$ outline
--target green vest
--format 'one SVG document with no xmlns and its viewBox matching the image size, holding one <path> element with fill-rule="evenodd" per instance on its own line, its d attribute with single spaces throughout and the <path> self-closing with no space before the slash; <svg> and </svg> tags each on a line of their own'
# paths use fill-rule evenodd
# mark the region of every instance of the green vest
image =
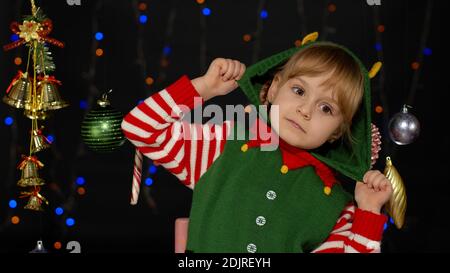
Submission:
<svg viewBox="0 0 450 273">
<path fill-rule="evenodd" d="M 329 235 L 344 207 L 353 198 L 338 183 L 333 186 L 331 195 L 325 195 L 323 190 L 324 185 L 311 166 L 288 171 L 285 175 L 279 171 L 283 163 L 280 149 L 273 151 L 262 151 L 259 147 L 251 148 L 246 152 L 241 152 L 241 146 L 248 140 L 228 140 L 220 157 L 213 163 L 205 174 L 201 177 L 194 190 L 192 206 L 190 216 L 187 250 L 195 252 L 223 252 L 230 253 L 253 252 L 261 253 L 274 252 L 310 252 L 321 244 Z"/>
</svg>

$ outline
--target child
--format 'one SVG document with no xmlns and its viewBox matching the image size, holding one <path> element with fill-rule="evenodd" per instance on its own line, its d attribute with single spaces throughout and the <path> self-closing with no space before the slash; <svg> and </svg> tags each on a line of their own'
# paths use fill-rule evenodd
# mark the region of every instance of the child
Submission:
<svg viewBox="0 0 450 273">
<path fill-rule="evenodd" d="M 382 173 L 370 170 L 371 154 L 370 91 L 368 73 L 357 58 L 348 50 L 335 44 L 320 42 L 311 42 L 267 58 L 247 69 L 238 61 L 218 58 L 212 62 L 206 74 L 191 81 L 185 76 L 163 90 L 151 96 L 135 108 L 123 119 L 122 128 L 127 138 L 146 156 L 159 163 L 194 191 L 190 216 L 187 250 L 194 252 L 379 252 L 383 228 L 387 218 L 379 212 L 393 192 L 390 183 Z M 268 104 L 267 118 L 258 118 L 250 130 L 253 137 L 242 140 L 226 139 L 242 130 L 238 122 L 225 121 L 222 125 L 206 124 L 190 124 L 181 120 L 184 114 L 194 108 L 194 97 L 200 97 L 205 101 L 219 95 L 225 95 L 237 88 L 238 84 L 254 105 Z M 271 138 L 279 136 L 279 147 L 271 151 L 265 151 L 261 148 L 274 143 L 264 139 L 255 131 L 256 126 L 266 126 Z M 335 171 L 357 182 L 353 195 L 345 191 L 335 177 Z"/>
</svg>

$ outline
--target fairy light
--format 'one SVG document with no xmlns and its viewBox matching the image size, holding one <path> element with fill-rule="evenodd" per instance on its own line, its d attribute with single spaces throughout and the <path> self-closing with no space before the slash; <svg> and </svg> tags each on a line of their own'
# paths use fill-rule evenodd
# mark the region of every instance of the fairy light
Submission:
<svg viewBox="0 0 450 273">
<path fill-rule="evenodd" d="M 294 44 L 296 47 L 300 47 L 302 45 L 302 41 L 299 39 L 297 39 L 294 43 Z"/>
<path fill-rule="evenodd" d="M 206 1 L 204 0 L 197 0 L 196 1 L 198 4 L 202 4 Z"/>
<path fill-rule="evenodd" d="M 17 201 L 13 199 L 9 201 L 9 207 L 13 209 L 17 207 Z"/>
<path fill-rule="evenodd" d="M 150 77 L 148 77 L 145 79 L 145 83 L 150 86 L 151 85 L 154 83 L 154 79 L 153 78 L 149 76 Z"/>
<path fill-rule="evenodd" d="M 100 55 L 101 57 L 104 53 L 103 49 L 99 48 L 95 50 L 97 51 L 95 52 L 96 56 L 100 57 Z"/>
<path fill-rule="evenodd" d="M 211 10 L 210 9 L 205 7 L 205 8 L 202 9 L 202 12 L 204 16 L 209 16 L 211 14 Z"/>
<path fill-rule="evenodd" d="M 418 70 L 420 66 L 419 62 L 414 62 L 411 64 L 411 68 L 414 70 Z"/>
<path fill-rule="evenodd" d="M 139 21 L 142 25 L 143 24 L 147 23 L 148 19 L 147 15 L 143 14 L 139 16 Z"/>
<path fill-rule="evenodd" d="M 249 34 L 244 34 L 243 37 L 243 41 L 247 42 L 251 41 L 252 36 Z"/>
<path fill-rule="evenodd" d="M 5 116 L 4 123 L 5 125 L 10 126 L 12 125 L 14 121 L 12 117 L 8 116 L 6 118 Z"/>
<path fill-rule="evenodd" d="M 57 207 L 55 210 L 55 214 L 59 216 L 63 214 L 64 213 L 64 209 L 60 207 Z"/>
<path fill-rule="evenodd" d="M 85 178 L 80 176 L 76 178 L 76 184 L 81 186 L 82 185 L 86 184 L 85 183 Z"/>
<path fill-rule="evenodd" d="M 329 4 L 327 8 L 330 13 L 334 13 L 336 10 L 336 5 L 332 3 L 333 4 Z"/>
<path fill-rule="evenodd" d="M 14 60 L 15 65 L 17 65 L 18 66 L 22 64 L 22 58 L 18 57 L 17 56 Z"/>
<path fill-rule="evenodd" d="M 263 20 L 268 18 L 268 11 L 267 10 L 262 10 L 260 13 L 261 20 L 262 18 Z"/>
<path fill-rule="evenodd" d="M 383 112 L 383 107 L 379 105 L 375 107 L 375 112 L 379 114 Z"/>
<path fill-rule="evenodd" d="M 86 191 L 84 187 L 78 187 L 77 189 L 77 193 L 80 195 L 85 195 L 86 193 Z"/>
<path fill-rule="evenodd" d="M 53 246 L 54 248 L 58 250 L 61 249 L 62 245 L 61 242 L 57 241 L 56 241 Z"/>
<path fill-rule="evenodd" d="M 20 222 L 20 218 L 18 216 L 15 216 L 11 217 L 11 223 L 16 225 L 17 224 Z"/>
<path fill-rule="evenodd" d="M 102 32 L 99 32 L 95 33 L 95 38 L 98 42 L 99 41 L 103 40 L 104 36 Z"/>
<path fill-rule="evenodd" d="M 377 26 L 377 31 L 381 33 L 383 33 L 385 30 L 385 26 L 384 25 L 381 25 Z"/>
<path fill-rule="evenodd" d="M 69 217 L 70 218 L 65 219 L 67 220 L 65 221 L 67 226 L 71 227 L 75 225 L 75 221 L 74 219 Z"/>
<path fill-rule="evenodd" d="M 147 4 L 143 2 L 141 2 L 140 4 L 139 2 L 138 8 L 140 11 L 144 11 L 147 10 Z"/>
<path fill-rule="evenodd" d="M 145 183 L 146 186 L 151 186 L 153 183 L 153 179 L 151 178 L 146 178 Z"/>
</svg>

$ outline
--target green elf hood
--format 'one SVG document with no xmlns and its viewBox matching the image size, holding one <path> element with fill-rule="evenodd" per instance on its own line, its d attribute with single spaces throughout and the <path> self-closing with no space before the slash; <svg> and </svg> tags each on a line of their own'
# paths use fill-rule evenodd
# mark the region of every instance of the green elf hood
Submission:
<svg viewBox="0 0 450 273">
<path fill-rule="evenodd" d="M 349 50 L 339 45 L 332 44 L 342 49 L 352 56 L 359 65 L 364 77 L 364 95 L 359 109 L 353 119 L 351 130 L 352 135 L 355 141 L 350 145 L 338 140 L 331 144 L 325 144 L 321 147 L 315 150 L 311 150 L 311 154 L 335 170 L 353 180 L 362 181 L 363 176 L 371 168 L 371 105 L 369 73 L 359 59 Z M 259 95 L 261 88 L 266 81 L 273 77 L 272 71 L 286 62 L 294 54 L 310 46 L 325 43 L 329 45 L 329 42 L 310 42 L 298 47 L 289 49 L 264 59 L 253 65 L 247 68 L 246 72 L 238 82 L 240 87 L 246 95 L 252 104 L 256 106 L 261 105 Z M 261 113 L 263 118 L 265 114 Z"/>
</svg>

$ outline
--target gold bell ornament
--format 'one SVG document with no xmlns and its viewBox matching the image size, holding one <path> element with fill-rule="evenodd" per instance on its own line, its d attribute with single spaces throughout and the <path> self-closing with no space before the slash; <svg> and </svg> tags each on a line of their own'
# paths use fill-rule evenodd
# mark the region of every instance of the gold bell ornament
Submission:
<svg viewBox="0 0 450 273">
<path fill-rule="evenodd" d="M 51 115 L 49 112 L 42 110 L 25 110 L 24 113 L 24 115 L 28 117 L 28 118 L 33 120 L 36 119 L 40 120 L 44 120 L 48 119 Z"/>
<path fill-rule="evenodd" d="M 40 187 L 36 187 L 32 192 L 21 192 L 21 194 L 23 194 L 19 198 L 30 197 L 27 204 L 24 208 L 27 209 L 37 211 L 43 211 L 42 207 L 42 203 L 45 202 L 48 206 L 48 202 L 45 197 L 44 197 L 39 193 L 40 189 Z"/>
<path fill-rule="evenodd" d="M 9 86 L 6 91 L 6 95 L 3 97 L 3 101 L 7 104 L 18 109 L 22 108 L 26 108 L 31 103 L 32 99 L 32 84 L 29 78 L 27 72 L 23 73 L 19 71 L 15 78 L 11 82 Z"/>
<path fill-rule="evenodd" d="M 41 151 L 50 147 L 50 143 L 48 139 L 43 135 L 41 130 L 40 129 L 36 129 L 31 131 L 31 149 L 32 153 L 36 153 Z"/>
<path fill-rule="evenodd" d="M 62 99 L 60 95 L 58 90 L 57 85 L 61 85 L 60 81 L 56 80 L 54 76 L 50 76 L 46 75 L 39 81 L 38 85 L 38 89 L 37 91 L 39 99 L 38 100 L 38 105 L 39 105 L 37 110 L 55 110 L 66 107 L 70 105 Z"/>
<path fill-rule="evenodd" d="M 386 166 L 383 174 L 389 179 L 392 185 L 393 191 L 392 195 L 385 208 L 387 212 L 392 218 L 394 221 L 395 226 L 399 229 L 403 227 L 404 223 L 405 216 L 407 203 L 407 199 L 405 187 L 402 179 L 398 171 L 393 165 L 390 157 L 386 157 Z"/>
<path fill-rule="evenodd" d="M 36 158 L 38 157 L 32 156 L 22 156 L 23 158 L 22 162 L 19 164 L 18 169 L 22 170 L 22 174 L 21 178 L 18 182 L 17 185 L 21 187 L 38 186 L 44 185 L 45 184 L 43 179 L 39 177 L 38 173 L 38 169 L 43 167 L 45 165 Z"/>
</svg>

